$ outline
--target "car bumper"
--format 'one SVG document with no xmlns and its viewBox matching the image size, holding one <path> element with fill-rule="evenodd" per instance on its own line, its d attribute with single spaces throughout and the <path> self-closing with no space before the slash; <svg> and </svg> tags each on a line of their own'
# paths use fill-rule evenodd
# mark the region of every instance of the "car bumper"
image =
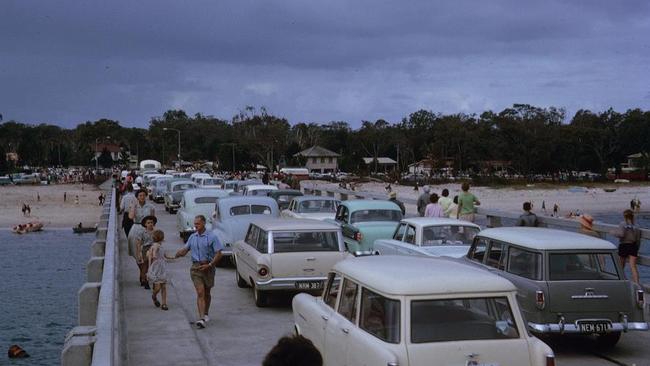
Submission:
<svg viewBox="0 0 650 366">
<path fill-rule="evenodd" d="M 255 285 L 257 289 L 265 291 L 320 291 L 324 289 L 324 284 L 327 279 L 326 277 L 292 277 L 290 278 L 273 278 L 269 280 L 265 281 L 255 281 Z M 323 285 L 319 288 L 309 289 L 299 288 L 297 284 L 301 282 L 316 282 L 320 280 Z"/>
<path fill-rule="evenodd" d="M 577 324 L 569 323 L 565 324 L 559 323 L 542 324 L 529 322 L 528 326 L 531 331 L 536 333 L 551 334 L 562 334 L 566 333 L 571 334 L 591 334 L 581 331 Z M 608 332 L 646 331 L 650 330 L 647 322 L 611 322 L 612 325 Z"/>
</svg>

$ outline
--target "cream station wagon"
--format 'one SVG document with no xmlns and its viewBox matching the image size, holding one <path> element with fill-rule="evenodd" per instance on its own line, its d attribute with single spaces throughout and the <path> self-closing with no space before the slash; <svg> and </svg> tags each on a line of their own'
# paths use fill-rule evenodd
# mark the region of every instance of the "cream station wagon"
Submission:
<svg viewBox="0 0 650 366">
<path fill-rule="evenodd" d="M 476 237 L 472 246 L 464 260 L 506 278 L 517 286 L 519 303 L 530 331 L 536 334 L 576 334 L 595 337 L 598 347 L 612 347 L 620 340 L 621 332 L 636 331 L 647 331 L 649 328 L 644 316 L 644 291 L 640 286 L 626 279 L 623 269 L 620 265 L 615 246 L 608 241 L 568 231 L 542 228 L 520 227 L 500 227 L 481 231 Z"/>
<path fill-rule="evenodd" d="M 377 239 L 374 244 L 374 254 L 388 255 L 392 254 L 401 255 L 430 256 L 445 256 L 459 258 L 466 255 L 474 238 L 480 232 L 480 227 L 470 222 L 447 218 L 416 217 L 402 219 L 394 234 L 392 239 Z"/>
<path fill-rule="evenodd" d="M 236 268 L 236 280 L 239 287 L 253 287 L 255 303 L 261 307 L 267 304 L 268 293 L 274 291 L 298 291 L 321 292 L 327 275 L 334 264 L 347 257 L 340 228 L 336 225 L 319 221 L 304 219 L 264 219 L 253 221 L 250 225 L 245 239 L 237 242 L 233 249 Z"/>
<path fill-rule="evenodd" d="M 299 293 L 293 300 L 293 313 L 296 332 L 311 340 L 323 356 L 325 365 L 386 365 L 390 366 L 431 365 L 554 366 L 554 354 L 546 344 L 529 334 L 518 307 L 515 285 L 498 276 L 450 258 L 431 258 L 386 255 L 349 258 L 333 266 L 321 298 Z"/>
</svg>

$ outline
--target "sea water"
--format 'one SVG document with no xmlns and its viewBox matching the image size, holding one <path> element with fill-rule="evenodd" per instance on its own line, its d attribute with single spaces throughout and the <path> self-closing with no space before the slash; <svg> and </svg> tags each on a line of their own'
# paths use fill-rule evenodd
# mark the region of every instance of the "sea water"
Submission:
<svg viewBox="0 0 650 366">
<path fill-rule="evenodd" d="M 66 334 L 77 324 L 78 301 L 77 292 L 85 280 L 85 266 L 90 256 L 90 246 L 94 238 L 94 234 L 74 234 L 71 229 L 47 229 L 41 232 L 18 235 L 6 230 L 0 230 L 0 365 L 60 365 L 60 356 Z M 24 359 L 7 359 L 7 350 L 13 344 L 19 345 L 29 353 L 31 357 Z"/>
</svg>

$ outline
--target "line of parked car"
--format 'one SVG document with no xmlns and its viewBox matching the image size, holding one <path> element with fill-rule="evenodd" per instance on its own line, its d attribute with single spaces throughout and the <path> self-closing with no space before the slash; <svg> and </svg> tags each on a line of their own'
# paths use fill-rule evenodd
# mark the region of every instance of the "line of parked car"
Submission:
<svg viewBox="0 0 650 366">
<path fill-rule="evenodd" d="M 503 227 L 482 230 L 478 225 L 453 219 L 433 218 L 404 218 L 398 206 L 390 201 L 368 200 L 339 201 L 329 196 L 307 196 L 298 191 L 284 190 L 256 181 L 221 181 L 221 189 L 203 187 L 199 179 L 219 179 L 204 177 L 177 178 L 162 176 L 144 181 L 151 189 L 151 199 L 170 196 L 169 213 L 176 212 L 179 234 L 185 240 L 193 231 L 192 220 L 198 213 L 208 217 L 208 229 L 213 231 L 225 246 L 225 254 L 235 265 L 235 281 L 240 288 L 252 288 L 256 306 L 267 306 L 273 293 L 297 293 L 292 302 L 296 332 L 310 339 L 321 352 L 327 365 L 422 365 L 435 359 L 438 364 L 479 365 L 554 365 L 553 351 L 538 338 L 576 334 L 593 337 L 598 347 L 613 347 L 623 332 L 649 330 L 644 315 L 644 291 L 626 278 L 616 256 L 616 247 L 607 241 L 571 232 L 542 228 Z"/>
</svg>

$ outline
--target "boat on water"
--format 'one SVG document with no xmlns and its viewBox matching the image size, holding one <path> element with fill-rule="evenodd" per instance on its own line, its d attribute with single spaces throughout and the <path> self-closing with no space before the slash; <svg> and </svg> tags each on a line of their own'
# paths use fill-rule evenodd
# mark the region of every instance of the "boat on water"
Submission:
<svg viewBox="0 0 650 366">
<path fill-rule="evenodd" d="M 97 229 L 97 225 L 93 226 L 83 226 L 82 223 L 79 223 L 79 225 L 72 227 L 73 232 L 79 234 L 84 233 L 88 233 L 95 232 Z"/>
<path fill-rule="evenodd" d="M 618 189 L 614 188 L 603 188 L 604 191 L 609 193 L 614 192 Z"/>
<path fill-rule="evenodd" d="M 44 225 L 40 222 L 28 222 L 30 223 L 16 225 L 12 229 L 13 232 L 17 234 L 25 234 L 31 232 L 41 231 L 42 230 Z"/>
</svg>

